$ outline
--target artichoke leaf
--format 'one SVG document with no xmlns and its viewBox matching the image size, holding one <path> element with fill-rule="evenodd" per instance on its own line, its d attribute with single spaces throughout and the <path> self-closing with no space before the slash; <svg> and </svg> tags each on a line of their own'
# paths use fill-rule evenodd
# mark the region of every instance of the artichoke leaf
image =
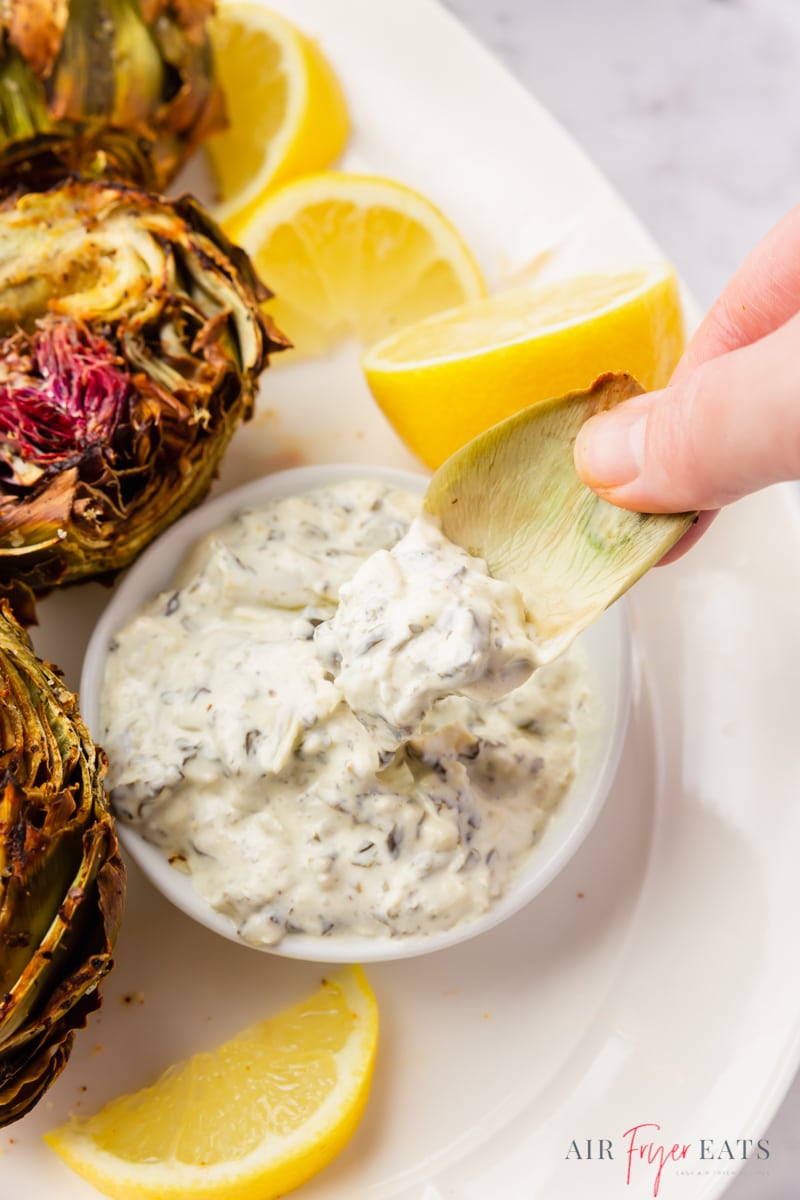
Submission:
<svg viewBox="0 0 800 1200">
<path fill-rule="evenodd" d="M 92 743 L 73 696 L 50 666 L 37 658 L 25 633 L 7 607 L 0 605 L 0 764 L 4 771 L 0 808 L 0 1125 L 19 1118 L 33 1106 L 66 1062 L 75 1032 L 99 1004 L 98 983 L 112 966 L 112 950 L 121 918 L 124 893 L 124 870 L 119 856 L 113 821 L 104 791 L 105 757 Z"/>
<path fill-rule="evenodd" d="M 61 47 L 69 13 L 68 0 L 8 0 L 2 7 L 2 20 L 6 24 L 9 43 L 18 51 L 22 59 L 28 63 L 33 74 L 44 78 L 48 78 Z"/>
<path fill-rule="evenodd" d="M 0 1063 L 0 1095 L 2 1099 L 2 1109 L 0 1113 L 0 1121 L 6 1125 L 24 1116 L 37 1102 L 40 1097 L 55 1080 L 65 1065 L 70 1053 L 74 1039 L 74 1032 L 63 1031 L 54 1049 L 46 1039 L 34 1054 L 28 1051 L 20 1066 Z"/>
<path fill-rule="evenodd" d="M 106 576 L 131 562 L 152 538 L 205 495 L 235 429 L 251 415 L 258 378 L 272 352 L 289 345 L 261 311 L 260 298 L 265 292 L 248 261 L 192 201 L 169 201 L 130 186 L 72 180 L 47 191 L 20 195 L 0 205 L 0 584 L 22 596 L 91 576 Z"/>
<path fill-rule="evenodd" d="M 135 0 L 17 0 L 0 6 L 0 93 L 16 91 L 14 98 L 0 103 L 0 183 L 12 186 L 26 176 L 34 188 L 72 172 L 97 173 L 162 190 L 203 137 L 225 126 L 224 104 L 214 73 L 208 32 L 209 4 L 139 2 Z"/>
<path fill-rule="evenodd" d="M 4 948 L 3 961 L 4 991 L 0 999 L 0 1020 L 4 1049 L 12 1049 L 35 1034 L 37 1022 L 53 1023 L 74 1003 L 80 990 L 85 990 L 110 968 L 110 953 L 92 955 L 92 963 L 79 959 L 77 969 L 74 964 L 76 952 L 88 946 L 89 923 L 97 905 L 92 901 L 96 877 L 108 855 L 108 837 L 103 823 L 95 823 L 86 829 L 87 814 L 81 821 L 74 817 L 66 828 L 47 839 L 46 850 L 6 894 L 0 918 L 0 943 Z M 37 1020 L 31 1020 L 31 1012 L 36 1005 L 42 1008 Z"/>
<path fill-rule="evenodd" d="M 541 663 L 555 657 L 673 546 L 696 518 L 696 514 L 643 514 L 613 506 L 583 484 L 574 466 L 573 449 L 579 429 L 586 419 L 642 392 L 642 388 L 629 374 L 609 374 L 599 377 L 590 388 L 532 405 L 487 430 L 460 449 L 435 472 L 427 490 L 423 507 L 438 519 L 447 538 L 485 560 L 493 577 L 513 582 L 520 590 L 537 634 Z"/>
</svg>

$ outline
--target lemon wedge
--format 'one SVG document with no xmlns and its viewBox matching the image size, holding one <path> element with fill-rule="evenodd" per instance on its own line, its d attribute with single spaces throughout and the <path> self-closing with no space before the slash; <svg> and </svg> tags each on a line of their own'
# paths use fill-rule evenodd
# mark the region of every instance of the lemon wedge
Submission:
<svg viewBox="0 0 800 1200">
<path fill-rule="evenodd" d="M 315 41 L 274 12 L 257 4 L 221 3 L 210 27 L 216 72 L 224 93 L 229 122 L 228 129 L 209 138 L 204 147 L 222 200 L 214 213 L 231 235 L 270 188 L 289 178 L 327 167 L 339 157 L 347 142 L 350 126 L 345 98 L 337 77 Z"/>
<path fill-rule="evenodd" d="M 345 337 L 353 334 L 366 344 L 406 324 L 485 293 L 482 275 L 466 244 L 449 220 L 425 196 L 389 178 L 323 171 L 288 183 L 266 197 L 255 215 L 239 230 L 238 240 L 251 255 L 261 276 L 277 295 L 265 306 L 294 344 L 296 353 L 306 356 L 326 353 Z"/>
<path fill-rule="evenodd" d="M 593 275 L 500 293 L 464 305 L 404 329 L 370 347 L 361 362 L 373 396 L 401 438 L 428 466 L 435 468 L 468 441 L 497 422 L 538 401 L 589 386 L 602 372 L 626 372 L 636 377 L 646 391 L 666 385 L 684 347 L 683 319 L 676 275 L 671 266 L 659 264 L 641 270 L 612 275 Z"/>
<path fill-rule="evenodd" d="M 342 1149 L 356 1128 L 367 1099 L 377 1046 L 378 1021 L 376 1001 L 360 967 L 347 967 L 326 980 L 313 995 L 276 1016 L 251 1027 L 213 1051 L 200 1053 L 170 1069 L 150 1087 L 114 1100 L 91 1118 L 71 1121 L 46 1135 L 46 1140 L 71 1167 L 105 1194 L 125 1200 L 182 1200 L 186 1196 L 210 1200 L 270 1200 L 296 1187 L 318 1172 Z"/>
</svg>

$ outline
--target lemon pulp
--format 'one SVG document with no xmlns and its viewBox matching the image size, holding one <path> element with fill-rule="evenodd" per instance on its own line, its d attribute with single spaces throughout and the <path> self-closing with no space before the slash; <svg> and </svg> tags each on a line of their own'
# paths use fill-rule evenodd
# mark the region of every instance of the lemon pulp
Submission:
<svg viewBox="0 0 800 1200">
<path fill-rule="evenodd" d="M 112 1101 L 91 1118 L 74 1120 L 48 1134 L 46 1139 L 70 1166 L 106 1194 L 128 1200 L 180 1200 L 189 1195 L 214 1200 L 263 1200 L 286 1193 L 318 1172 L 346 1144 L 358 1124 L 368 1096 L 377 1045 L 378 1022 L 376 1002 L 362 969 L 350 966 L 327 979 L 313 995 L 268 1020 L 251 1027 L 213 1051 L 204 1051 L 171 1068 L 151 1086 Z"/>
<path fill-rule="evenodd" d="M 460 234 L 437 207 L 418 192 L 388 178 L 325 171 L 291 181 L 269 195 L 239 233 L 239 239 L 253 259 L 258 271 L 276 295 L 266 306 L 282 330 L 292 339 L 297 354 L 307 356 L 326 353 L 345 337 L 354 335 L 366 344 L 410 322 L 482 294 L 485 290 L 480 270 Z"/>
<path fill-rule="evenodd" d="M 590 275 L 489 296 L 431 317 L 383 339 L 368 350 L 361 361 L 373 396 L 402 439 L 427 465 L 434 468 L 479 433 L 532 403 L 586 387 L 604 372 L 626 372 L 635 376 L 646 390 L 665 386 L 685 346 L 678 284 L 673 268 L 660 264 L 642 270 L 613 275 Z"/>
</svg>

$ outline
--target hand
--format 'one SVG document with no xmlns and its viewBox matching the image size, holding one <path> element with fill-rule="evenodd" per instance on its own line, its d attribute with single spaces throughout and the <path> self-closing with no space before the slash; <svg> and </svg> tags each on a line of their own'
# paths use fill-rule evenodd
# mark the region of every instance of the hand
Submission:
<svg viewBox="0 0 800 1200">
<path fill-rule="evenodd" d="M 699 521 L 667 558 L 671 559 L 686 551 L 710 521 L 714 510 L 774 482 L 800 478 L 800 205 L 783 218 L 747 258 L 699 326 L 666 389 L 636 398 L 590 420 L 581 431 L 575 447 L 576 466 L 584 481 L 606 499 L 621 506 L 651 512 L 703 511 Z"/>
</svg>

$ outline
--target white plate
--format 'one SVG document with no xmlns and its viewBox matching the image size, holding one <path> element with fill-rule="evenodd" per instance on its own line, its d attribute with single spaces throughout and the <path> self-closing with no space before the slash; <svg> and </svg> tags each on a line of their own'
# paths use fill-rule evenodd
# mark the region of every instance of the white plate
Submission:
<svg viewBox="0 0 800 1200">
<path fill-rule="evenodd" d="M 660 1181 L 660 1200 L 711 1200 L 721 1194 L 740 1162 L 698 1155 L 763 1133 L 800 1060 L 800 904 L 797 703 L 793 688 L 799 676 L 800 516 L 793 495 L 779 488 L 726 511 L 687 560 L 651 573 L 633 592 L 639 675 L 632 719 L 616 786 L 591 835 L 567 868 L 529 908 L 499 929 L 441 955 L 370 968 L 382 1015 L 382 1040 L 373 1095 L 364 1121 L 342 1156 L 301 1194 L 323 1200 L 635 1200 L 653 1195 L 656 1166 L 636 1158 L 627 1184 L 624 1131 L 647 1122 L 655 1143 L 690 1145 L 685 1161 L 667 1163 Z M 347 166 L 391 173 L 427 191 L 459 224 L 494 280 L 506 264 L 558 242 L 550 274 L 651 261 L 659 252 L 602 179 L 543 111 L 444 11 L 423 0 L 273 0 L 296 22 L 318 36 L 346 82 L 357 130 Z M 95 1195 L 42 1146 L 40 1134 L 70 1110 L 88 1111 L 122 1089 L 139 1087 L 174 1059 L 209 1045 L 304 992 L 320 969 L 255 953 L 202 930 L 161 899 L 134 870 L 116 970 L 106 984 L 104 1008 L 77 1041 L 68 1069 L 33 1114 L 0 1134 L 0 1194 L 87 1200 Z M 270 370 L 259 413 L 230 449 L 220 487 L 242 482 L 298 454 L 311 461 L 374 461 L 413 466 L 365 395 L 348 353 L 331 365 Z M 90 585 L 46 602 L 35 642 L 77 681 L 85 640 L 108 594 Z M 593 1158 L 577 1161 L 570 1148 L 592 1138 Z M 613 1160 L 597 1158 L 600 1138 L 612 1141 Z"/>
</svg>

